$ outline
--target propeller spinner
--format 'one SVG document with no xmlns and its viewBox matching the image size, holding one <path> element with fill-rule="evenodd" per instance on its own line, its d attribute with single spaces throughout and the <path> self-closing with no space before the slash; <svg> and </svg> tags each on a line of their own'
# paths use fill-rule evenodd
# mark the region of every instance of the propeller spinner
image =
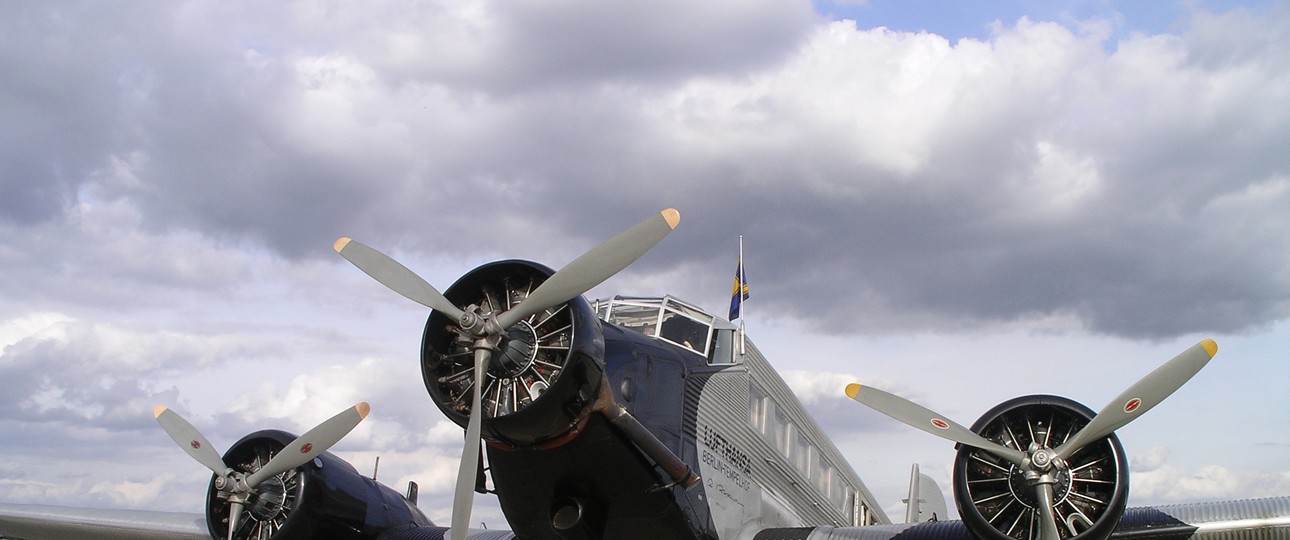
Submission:
<svg viewBox="0 0 1290 540">
<path fill-rule="evenodd" d="M 256 495 L 261 484 L 270 478 L 305 464 L 330 448 L 361 422 L 370 413 L 370 406 L 364 401 L 341 412 L 298 437 L 259 469 L 248 474 L 229 467 L 207 439 L 185 419 L 163 405 L 157 405 L 153 411 L 154 416 L 166 433 L 188 454 L 215 474 L 215 488 L 229 500 L 228 539 L 232 540 L 238 528 L 244 506 Z"/>
<path fill-rule="evenodd" d="M 346 238 L 337 239 L 333 247 L 343 257 L 385 286 L 407 298 L 441 313 L 456 321 L 464 336 L 473 341 L 471 348 L 474 352 L 474 379 L 470 413 L 454 497 L 451 531 L 452 540 L 464 540 L 470 516 L 481 444 L 482 391 L 493 358 L 510 328 L 531 315 L 562 304 L 600 284 L 643 255 L 676 227 L 680 220 L 680 212 L 669 208 L 612 237 L 568 264 L 552 275 L 516 306 L 499 314 L 485 313 L 478 305 L 461 309 L 418 275 L 388 256 L 359 242 Z"/>
<path fill-rule="evenodd" d="M 1054 448 L 1047 445 L 1032 443 L 1025 449 L 1007 447 L 985 438 L 920 405 L 884 391 L 854 383 L 847 386 L 846 394 L 853 399 L 906 424 L 953 442 L 973 447 L 1013 464 L 1022 471 L 1029 487 L 1033 489 L 1039 516 L 1037 540 L 1061 540 L 1061 535 L 1054 512 L 1054 488 L 1059 473 L 1067 469 L 1067 461 L 1081 449 L 1106 437 L 1160 403 L 1194 376 L 1217 353 L 1217 343 L 1207 338 L 1185 351 L 1142 378 L 1114 399 L 1085 425 Z"/>
</svg>

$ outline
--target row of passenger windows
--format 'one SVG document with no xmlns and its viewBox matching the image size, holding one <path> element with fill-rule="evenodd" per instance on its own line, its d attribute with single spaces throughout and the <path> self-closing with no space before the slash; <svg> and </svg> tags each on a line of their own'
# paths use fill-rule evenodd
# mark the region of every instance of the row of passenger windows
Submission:
<svg viewBox="0 0 1290 540">
<path fill-rule="evenodd" d="M 856 490 L 842 476 L 826 457 L 821 454 L 795 423 L 776 407 L 774 402 L 754 383 L 749 384 L 749 421 L 754 430 L 760 433 L 764 440 L 781 453 L 788 464 L 801 474 L 839 510 L 846 515 L 854 517 Z M 867 514 L 862 522 L 868 522 Z"/>
</svg>

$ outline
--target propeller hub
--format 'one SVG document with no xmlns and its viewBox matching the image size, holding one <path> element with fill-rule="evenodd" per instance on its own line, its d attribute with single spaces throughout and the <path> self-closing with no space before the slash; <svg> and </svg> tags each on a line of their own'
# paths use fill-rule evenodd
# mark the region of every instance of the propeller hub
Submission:
<svg viewBox="0 0 1290 540">
<path fill-rule="evenodd" d="M 471 332 L 477 329 L 480 321 L 480 317 L 472 311 L 468 310 L 463 312 L 458 322 L 459 326 L 463 329 L 473 334 L 478 332 Z M 475 306 L 470 306 L 473 308 L 478 308 Z"/>
<path fill-rule="evenodd" d="M 1043 471 L 1049 469 L 1053 463 L 1053 457 L 1050 449 L 1043 448 L 1035 451 L 1031 456 L 1030 463 L 1038 470 Z"/>
<path fill-rule="evenodd" d="M 1012 472 L 1009 476 L 1009 488 L 1015 498 L 1029 508 L 1037 508 L 1039 502 L 1034 486 L 1045 483 L 1052 485 L 1054 503 L 1062 501 L 1068 496 L 1071 486 L 1071 477 L 1068 471 L 1059 471 L 1048 473 L 1040 473 L 1033 471 L 1024 471 L 1020 468 L 1014 466 Z"/>
<path fill-rule="evenodd" d="M 281 477 L 273 476 L 254 487 L 255 494 L 248 503 L 247 510 L 259 521 L 269 521 L 283 512 L 287 489 Z"/>
<path fill-rule="evenodd" d="M 480 306 L 473 304 L 467 307 L 462 313 L 457 322 L 459 326 L 465 333 L 465 335 L 478 339 L 497 335 L 502 333 L 502 331 L 495 321 L 495 317 L 484 314 Z"/>
<path fill-rule="evenodd" d="M 536 359 L 538 338 L 536 329 L 526 321 L 520 321 L 506 331 L 506 335 L 499 345 L 499 350 L 495 355 L 490 369 L 496 374 L 506 378 L 518 376 L 530 367 Z"/>
</svg>

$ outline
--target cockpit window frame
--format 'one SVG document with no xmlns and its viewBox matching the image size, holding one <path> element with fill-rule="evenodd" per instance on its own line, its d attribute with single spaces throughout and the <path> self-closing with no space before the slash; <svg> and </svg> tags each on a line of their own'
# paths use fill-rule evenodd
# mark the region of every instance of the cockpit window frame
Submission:
<svg viewBox="0 0 1290 540">
<path fill-rule="evenodd" d="M 720 330 L 732 330 L 734 326 L 724 320 L 713 316 L 695 306 L 669 295 L 661 297 L 632 297 L 616 296 L 595 301 L 596 314 L 606 322 L 630 329 L 688 350 L 707 358 L 710 364 L 736 364 L 738 355 L 730 354 L 730 358 L 714 359 L 715 343 Z M 652 322 L 646 323 L 650 310 L 657 314 Z"/>
</svg>

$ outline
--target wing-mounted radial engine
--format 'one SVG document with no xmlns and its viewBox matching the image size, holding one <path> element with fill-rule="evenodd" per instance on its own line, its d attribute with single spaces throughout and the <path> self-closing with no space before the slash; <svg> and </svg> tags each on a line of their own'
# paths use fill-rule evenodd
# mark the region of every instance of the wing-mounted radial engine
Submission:
<svg viewBox="0 0 1290 540">
<path fill-rule="evenodd" d="M 1051 470 L 1053 517 L 1063 538 L 1106 539 L 1117 525 L 1125 509 L 1128 491 L 1128 461 L 1118 438 L 1113 434 L 1090 442 L 1067 457 L 1062 465 Z M 1038 499 L 1027 470 L 987 451 L 968 445 L 959 445 L 952 475 L 954 497 L 962 520 L 982 540 L 1027 539 L 1037 517 Z M 1027 396 L 1010 400 L 991 409 L 972 425 L 972 431 L 1001 446 L 1026 449 L 1059 447 L 1087 425 L 1095 416 L 1092 410 L 1069 399 L 1052 396 Z"/>
<path fill-rule="evenodd" d="M 1007 401 L 984 414 L 970 430 L 924 407 L 876 388 L 852 384 L 845 390 L 850 397 L 908 425 L 959 444 L 953 476 L 955 500 L 964 523 L 976 537 L 986 540 L 1105 540 L 1114 531 L 1124 512 L 1128 488 L 1128 469 L 1125 453 L 1113 432 L 1154 407 L 1193 377 L 1218 352 L 1215 342 L 1207 338 L 1137 381 L 1095 415 L 1090 410 L 1068 399 L 1049 396 L 1028 396 Z"/>
<path fill-rule="evenodd" d="M 365 402 L 340 413 L 299 437 L 277 430 L 266 430 L 253 433 L 239 440 L 221 457 L 207 439 L 182 417 L 163 406 L 156 406 L 154 415 L 163 428 L 187 453 L 214 473 L 208 488 L 206 506 L 207 526 L 213 539 L 302 540 L 312 538 L 358 539 L 372 536 L 380 530 L 433 525 L 413 504 L 393 490 L 360 474 L 350 464 L 326 451 L 357 425 L 370 410 Z"/>
<path fill-rule="evenodd" d="M 512 325 L 497 344 L 481 394 L 481 434 L 485 440 L 515 446 L 542 445 L 572 432 L 591 412 L 604 377 L 604 344 L 599 322 L 587 301 L 578 295 L 567 302 L 531 314 Z M 473 338 L 442 313 L 435 311 L 428 318 L 422 344 L 422 370 L 427 390 L 444 414 L 462 427 L 468 427 L 474 381 Z M 445 291 L 445 297 L 456 305 L 473 307 L 490 318 L 515 308 L 554 273 L 550 268 L 526 261 L 503 261 L 487 264 L 468 273 Z"/>
</svg>

